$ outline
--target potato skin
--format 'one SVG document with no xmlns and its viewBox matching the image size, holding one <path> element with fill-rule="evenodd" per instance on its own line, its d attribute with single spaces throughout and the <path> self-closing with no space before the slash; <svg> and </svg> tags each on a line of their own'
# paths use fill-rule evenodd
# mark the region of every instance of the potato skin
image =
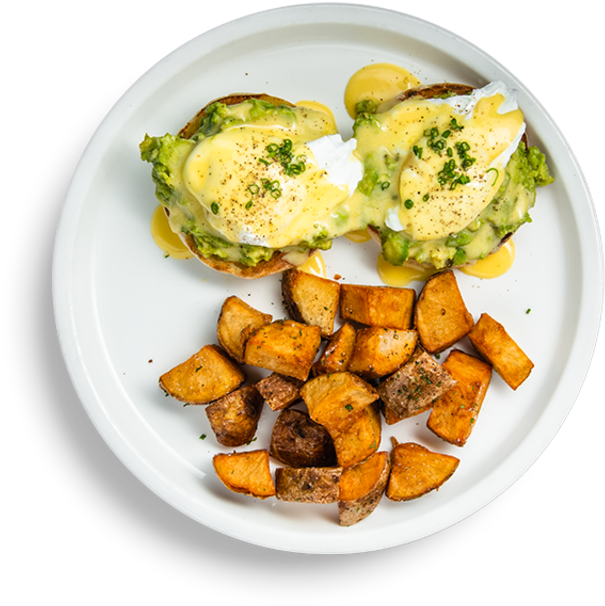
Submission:
<svg viewBox="0 0 605 606">
<path fill-rule="evenodd" d="M 279 415 L 273 428 L 270 446 L 270 455 L 285 465 L 293 467 L 328 467 L 335 466 L 337 462 L 334 446 L 328 431 L 322 426 L 312 421 L 307 413 L 296 409 L 285 409 Z"/>
<path fill-rule="evenodd" d="M 344 526 L 350 526 L 356 524 L 370 515 L 378 505 L 386 489 L 390 473 L 391 466 L 389 453 L 383 451 L 375 453 L 363 461 L 343 471 L 340 482 L 340 494 L 338 503 L 339 517 L 339 525 Z"/>
<path fill-rule="evenodd" d="M 254 386 L 249 385 L 229 394 L 209 405 L 206 409 L 206 413 L 217 441 L 224 446 L 233 447 L 239 446 L 249 443 L 255 435 L 263 404 L 263 399 Z"/>
<path fill-rule="evenodd" d="M 336 503 L 339 496 L 339 481 L 343 469 L 337 467 L 325 468 L 277 468 L 275 472 L 275 479 L 276 495 L 279 500 L 290 502 L 311 503 L 323 504 L 328 503 Z"/>
<path fill-rule="evenodd" d="M 384 381 L 377 388 L 382 400 L 385 421 L 389 426 L 402 420 L 419 414 L 430 408 L 436 399 L 455 385 L 456 381 L 434 360 L 423 350 L 419 347 L 407 363 Z"/>
<path fill-rule="evenodd" d="M 275 372 L 256 383 L 256 388 L 262 396 L 269 407 L 274 411 L 280 411 L 290 406 L 300 399 L 300 388 L 304 381 L 279 374 Z"/>
</svg>

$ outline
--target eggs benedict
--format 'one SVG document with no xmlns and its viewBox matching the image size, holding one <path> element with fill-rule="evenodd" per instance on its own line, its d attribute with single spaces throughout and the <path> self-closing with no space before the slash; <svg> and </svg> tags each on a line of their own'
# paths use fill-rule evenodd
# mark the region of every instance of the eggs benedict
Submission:
<svg viewBox="0 0 605 606">
<path fill-rule="evenodd" d="M 457 84 L 439 84 L 407 90 L 393 100 L 378 107 L 375 113 L 362 112 L 357 116 L 354 129 L 358 152 L 364 161 L 364 176 L 358 187 L 374 216 L 370 221 L 371 230 L 382 246 L 384 260 L 393 265 L 414 264 L 439 269 L 476 262 L 494 252 L 524 223 L 531 221 L 529 211 L 534 205 L 536 187 L 552 182 L 543 154 L 535 147 L 527 147 L 524 117 L 516 102 L 516 93 L 499 81 L 479 89 Z"/>
<path fill-rule="evenodd" d="M 333 238 L 367 229 L 382 247 L 382 260 L 391 266 L 414 266 L 431 270 L 473 264 L 498 250 L 523 223 L 532 221 L 528 213 L 535 203 L 536 188 L 552 182 L 543 153 L 527 144 L 525 121 L 514 92 L 499 81 L 480 88 L 448 83 L 410 88 L 390 100 L 365 98 L 358 105 L 352 139 L 342 140 L 330 111 L 312 103 L 295 105 L 268 95 L 230 95 L 206 106 L 176 135 L 146 136 L 140 147 L 142 159 L 152 163 L 157 196 L 164 209 L 171 229 L 197 258 L 214 269 L 245 278 L 260 278 L 306 262 L 313 251 L 330 249 Z"/>
<path fill-rule="evenodd" d="M 350 223 L 347 203 L 355 191 L 363 173 L 361 162 L 354 154 L 356 140 L 343 141 L 329 112 L 291 104 L 267 95 L 244 95 L 224 98 L 207 106 L 176 136 L 146 137 L 140 146 L 142 159 L 153 163 L 152 175 L 156 185 L 156 195 L 165 209 L 171 228 L 198 258 L 215 269 L 243 277 L 258 278 L 304 262 L 312 250 L 330 248 L 332 239 L 358 226 Z"/>
</svg>

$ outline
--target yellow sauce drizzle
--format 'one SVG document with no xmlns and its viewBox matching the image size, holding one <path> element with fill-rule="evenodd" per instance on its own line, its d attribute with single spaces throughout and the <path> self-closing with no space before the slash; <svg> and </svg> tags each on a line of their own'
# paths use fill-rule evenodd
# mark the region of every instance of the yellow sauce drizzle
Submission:
<svg viewBox="0 0 605 606">
<path fill-rule="evenodd" d="M 315 251 L 308 259 L 307 261 L 297 267 L 298 270 L 314 275 L 319 277 L 326 278 L 327 273 L 324 259 L 320 251 Z"/>
<path fill-rule="evenodd" d="M 352 118 L 356 117 L 356 106 L 358 102 L 369 99 L 374 99 L 378 104 L 392 99 L 403 91 L 420 86 L 421 82 L 409 72 L 402 67 L 388 63 L 378 63 L 363 67 L 351 76 L 345 90 L 345 106 L 348 113 Z"/>
<path fill-rule="evenodd" d="M 387 262 L 380 254 L 377 260 L 377 271 L 380 278 L 383 283 L 388 286 L 399 287 L 404 287 L 414 281 L 426 281 L 431 275 L 437 271 L 433 268 L 424 268 L 412 266 L 395 266 Z"/>
<path fill-rule="evenodd" d="M 320 102 L 311 100 L 300 100 L 295 105 L 322 112 L 326 113 L 331 119 L 334 124 L 336 124 L 336 120 L 332 111 L 329 107 L 325 105 Z"/>
<path fill-rule="evenodd" d="M 465 266 L 459 268 L 463 273 L 483 279 L 490 279 L 498 277 L 504 274 L 512 267 L 515 257 L 515 247 L 512 239 L 510 237 L 505 244 L 496 252 L 491 254 L 484 259 L 478 261 L 472 265 Z"/>
<path fill-rule="evenodd" d="M 363 243 L 368 241 L 372 238 L 367 230 L 357 230 L 346 233 L 345 236 L 346 238 L 355 243 Z"/>
<path fill-rule="evenodd" d="M 171 229 L 164 211 L 164 207 L 159 205 L 155 210 L 152 216 L 151 223 L 151 230 L 152 236 L 157 246 L 169 256 L 178 259 L 184 259 L 191 258 L 193 255 L 185 246 L 177 235 Z"/>
</svg>

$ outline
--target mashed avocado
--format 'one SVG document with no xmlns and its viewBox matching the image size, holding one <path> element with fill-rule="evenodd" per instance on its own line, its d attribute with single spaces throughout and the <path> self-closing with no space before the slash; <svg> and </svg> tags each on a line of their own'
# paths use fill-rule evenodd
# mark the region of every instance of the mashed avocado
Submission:
<svg viewBox="0 0 605 606">
<path fill-rule="evenodd" d="M 396 232 L 385 226 L 376 226 L 380 235 L 384 259 L 396 267 L 411 259 L 423 264 L 433 264 L 437 269 L 464 264 L 482 259 L 495 250 L 505 236 L 512 234 L 524 223 L 531 222 L 529 211 L 534 205 L 536 196 L 536 188 L 551 183 L 554 179 L 550 175 L 543 155 L 536 146 L 527 148 L 522 142 L 512 156 L 505 170 L 505 178 L 491 202 L 470 225 L 461 231 L 444 238 L 434 240 L 418 241 L 411 238 L 404 232 Z"/>
</svg>

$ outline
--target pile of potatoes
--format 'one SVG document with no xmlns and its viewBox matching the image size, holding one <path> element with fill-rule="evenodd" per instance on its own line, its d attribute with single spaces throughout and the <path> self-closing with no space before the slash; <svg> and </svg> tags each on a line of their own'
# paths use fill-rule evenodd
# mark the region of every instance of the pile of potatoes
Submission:
<svg viewBox="0 0 605 606">
<path fill-rule="evenodd" d="M 216 473 L 228 489 L 262 499 L 273 497 L 287 502 L 338 503 L 340 525 L 349 526 L 363 520 L 374 510 L 384 494 L 392 501 L 412 500 L 438 488 L 453 475 L 460 462 L 456 457 L 431 451 L 415 442 L 399 443 L 393 438 L 391 452 L 380 451 L 382 424 L 392 425 L 431 409 L 426 426 L 446 442 L 462 447 L 471 435 L 494 370 L 515 390 L 529 375 L 534 365 L 499 323 L 484 312 L 476 323 L 466 307 L 452 269 L 437 273 L 427 280 L 418 298 L 414 289 L 343 284 L 291 268 L 282 275 L 282 293 L 289 318 L 276 320 L 232 295 L 224 301 L 217 325 L 217 344 L 204 345 L 196 354 L 160 377 L 160 388 L 183 403 L 204 405 L 217 442 L 233 449 L 252 442 L 265 403 L 276 415 L 269 448 L 217 454 L 212 460 Z M 467 336 L 478 353 L 474 356 L 454 347 L 441 365 L 435 358 Z M 253 384 L 246 384 L 245 365 L 269 370 L 271 374 Z M 284 465 L 271 474 L 270 457 Z M 334 331 L 337 315 L 341 320 L 341 327 Z M 304 407 L 291 408 L 302 401 Z"/>
</svg>

